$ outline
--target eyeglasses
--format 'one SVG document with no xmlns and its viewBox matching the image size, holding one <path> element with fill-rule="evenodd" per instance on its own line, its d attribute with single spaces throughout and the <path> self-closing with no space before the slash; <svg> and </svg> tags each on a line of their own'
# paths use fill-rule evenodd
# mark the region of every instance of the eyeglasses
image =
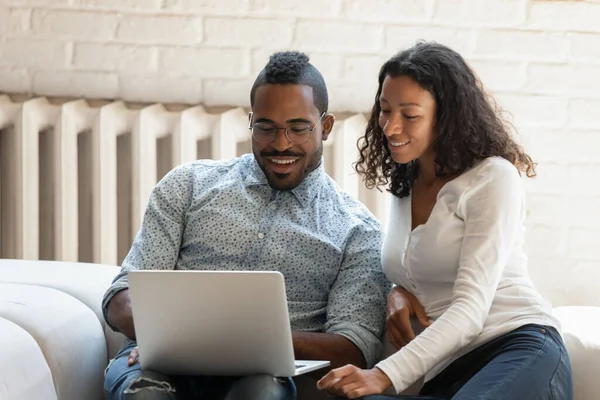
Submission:
<svg viewBox="0 0 600 400">
<path fill-rule="evenodd" d="M 326 113 L 323 113 L 315 125 L 311 127 L 310 124 L 299 122 L 289 124 L 286 128 L 279 128 L 269 123 L 263 122 L 252 124 L 253 116 L 252 111 L 249 115 L 250 122 L 248 127 L 255 141 L 262 144 L 268 144 L 274 141 L 279 130 L 284 130 L 286 137 L 290 143 L 298 145 L 306 143 L 309 139 L 316 126 L 321 122 Z"/>
</svg>

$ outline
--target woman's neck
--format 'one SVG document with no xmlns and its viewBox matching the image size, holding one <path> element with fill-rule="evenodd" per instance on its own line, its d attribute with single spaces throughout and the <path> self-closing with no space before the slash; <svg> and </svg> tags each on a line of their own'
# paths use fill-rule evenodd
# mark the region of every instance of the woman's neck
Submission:
<svg viewBox="0 0 600 400">
<path fill-rule="evenodd" d="M 422 155 L 418 160 L 419 165 L 419 169 L 417 177 L 424 185 L 429 186 L 434 184 L 438 179 L 436 173 L 435 154 L 431 151 Z"/>
</svg>

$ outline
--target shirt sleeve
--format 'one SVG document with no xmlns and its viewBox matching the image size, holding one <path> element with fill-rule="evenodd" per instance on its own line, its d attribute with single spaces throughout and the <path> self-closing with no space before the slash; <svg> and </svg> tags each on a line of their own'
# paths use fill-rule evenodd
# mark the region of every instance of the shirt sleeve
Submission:
<svg viewBox="0 0 600 400">
<path fill-rule="evenodd" d="M 382 347 L 381 339 L 385 325 L 385 311 L 387 295 L 391 289 L 391 285 L 383 273 L 381 263 L 382 233 L 376 221 L 370 221 L 355 228 L 347 243 L 342 263 L 337 277 L 332 286 L 329 296 L 327 308 L 327 321 L 325 325 L 326 332 L 338 334 L 347 338 L 360 349 L 369 368 L 373 366 L 380 355 Z"/>
<path fill-rule="evenodd" d="M 516 169 L 511 164 L 491 162 L 483 166 L 470 186 L 463 193 L 459 200 L 457 214 L 466 221 L 458 263 L 457 277 L 454 284 L 452 301 L 447 310 L 434 322 L 410 343 L 391 356 L 376 365 L 390 378 L 397 393 L 402 392 L 438 364 L 451 357 L 453 353 L 471 343 L 482 331 L 486 320 L 504 268 L 509 258 L 519 230 L 524 221 L 525 213 L 523 184 Z"/>
<path fill-rule="evenodd" d="M 103 297 L 102 308 L 105 321 L 115 330 L 108 320 L 107 315 L 107 306 L 110 300 L 120 291 L 128 288 L 127 273 L 132 270 L 149 269 L 157 269 L 166 270 L 175 268 L 179 255 L 179 251 L 185 223 L 185 217 L 191 194 L 189 174 L 190 170 L 188 165 L 182 165 L 170 171 L 155 187 L 151 193 L 141 227 L 136 236 L 129 252 L 122 264 L 120 272 L 115 278 Z"/>
</svg>

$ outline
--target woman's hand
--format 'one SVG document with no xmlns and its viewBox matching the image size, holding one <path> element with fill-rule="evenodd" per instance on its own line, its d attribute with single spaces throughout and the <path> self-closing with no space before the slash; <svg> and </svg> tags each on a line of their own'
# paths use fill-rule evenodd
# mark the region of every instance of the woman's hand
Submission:
<svg viewBox="0 0 600 400">
<path fill-rule="evenodd" d="M 323 390 L 332 395 L 340 397 L 345 397 L 349 399 L 354 399 L 373 394 L 380 394 L 389 388 L 392 384 L 389 378 L 384 372 L 377 368 L 366 370 L 361 369 L 353 365 L 348 365 L 332 370 L 317 382 L 317 388 Z"/>
<path fill-rule="evenodd" d="M 395 348 L 399 349 L 403 347 L 416 337 L 412 329 L 410 318 L 415 316 L 424 327 L 429 327 L 431 323 L 428 318 L 423 307 L 416 297 L 401 287 L 396 286 L 388 296 L 387 303 L 387 309 L 386 326 L 388 339 Z"/>
</svg>

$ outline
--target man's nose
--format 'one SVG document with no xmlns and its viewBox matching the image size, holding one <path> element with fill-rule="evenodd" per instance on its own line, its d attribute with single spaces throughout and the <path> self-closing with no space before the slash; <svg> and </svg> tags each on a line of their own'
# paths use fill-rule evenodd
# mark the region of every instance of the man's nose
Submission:
<svg viewBox="0 0 600 400">
<path fill-rule="evenodd" d="M 284 129 L 278 129 L 275 138 L 271 144 L 272 147 L 277 150 L 281 152 L 282 152 L 288 149 L 293 145 L 289 140 L 287 137 Z"/>
</svg>

